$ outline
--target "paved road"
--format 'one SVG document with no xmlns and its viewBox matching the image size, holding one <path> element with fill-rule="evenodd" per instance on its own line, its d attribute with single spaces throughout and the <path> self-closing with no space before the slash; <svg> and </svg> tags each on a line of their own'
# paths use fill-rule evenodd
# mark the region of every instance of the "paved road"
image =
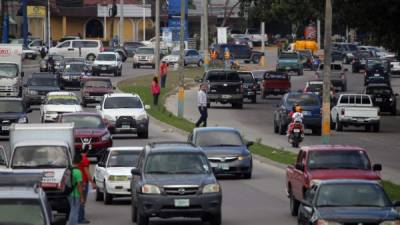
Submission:
<svg viewBox="0 0 400 225">
<path fill-rule="evenodd" d="M 209 126 L 215 125 L 222 126 L 231 126 L 240 130 L 246 138 L 252 140 L 261 139 L 264 144 L 297 152 L 298 149 L 291 148 L 287 140 L 286 136 L 279 136 L 273 132 L 273 113 L 280 101 L 281 95 L 276 97 L 269 97 L 264 100 L 259 98 L 257 104 L 245 104 L 243 110 L 231 109 L 230 105 L 213 105 L 209 112 Z M 388 179 L 400 184 L 400 165 L 398 162 L 400 155 L 400 145 L 397 140 L 400 135 L 400 116 L 394 116 L 384 115 L 381 120 L 381 131 L 378 133 L 370 133 L 364 132 L 363 128 L 344 128 L 345 132 L 332 132 L 331 143 L 338 144 L 347 144 L 361 146 L 367 148 L 373 163 L 383 163 L 383 176 Z M 185 92 L 185 117 L 192 121 L 196 121 L 199 116 L 196 104 L 196 88 Z M 363 87 L 363 75 L 360 73 L 352 73 L 348 75 L 348 92 L 360 92 Z M 309 71 L 305 71 L 304 76 L 296 77 L 292 77 L 292 90 L 303 89 L 306 81 L 314 78 L 314 72 Z M 171 112 L 177 113 L 177 100 L 176 96 L 171 96 L 167 101 L 167 107 Z M 320 136 L 312 135 L 307 135 L 303 144 L 301 145 L 320 144 Z M 392 85 L 396 93 L 400 93 L 400 78 L 392 78 Z M 400 110 L 400 98 L 397 98 L 397 102 L 398 110 Z"/>
<path fill-rule="evenodd" d="M 253 179 L 249 180 L 229 179 L 224 179 L 220 180 L 223 191 L 223 224 L 230 225 L 265 225 L 267 220 L 272 224 L 295 224 L 296 222 L 294 218 L 290 216 L 288 209 L 288 201 L 285 195 L 284 188 L 284 170 L 255 160 Z M 132 224 L 130 221 L 130 204 L 129 199 L 117 199 L 113 205 L 106 205 L 94 201 L 94 194 L 91 193 L 87 207 L 87 218 L 95 225 L 119 225 Z M 157 122 L 151 120 L 150 127 L 149 139 L 145 140 L 134 137 L 126 138 L 120 138 L 114 137 L 114 146 L 141 146 L 150 141 L 171 140 L 175 140 L 182 141 L 186 139 L 185 135 L 171 128 Z M 151 224 L 184 225 L 198 225 L 202 224 L 200 220 L 184 220 L 180 219 L 164 221 L 155 219 Z M 134 70 L 126 67 L 123 77 L 131 77 L 150 72 L 150 70 Z M 39 112 L 35 111 L 29 115 L 31 122 L 39 122 Z M 8 141 L 2 140 L 0 144 L 8 148 Z M 32 69 L 24 71 L 27 75 L 34 70 Z M 85 110 L 93 111 L 93 107 Z"/>
</svg>

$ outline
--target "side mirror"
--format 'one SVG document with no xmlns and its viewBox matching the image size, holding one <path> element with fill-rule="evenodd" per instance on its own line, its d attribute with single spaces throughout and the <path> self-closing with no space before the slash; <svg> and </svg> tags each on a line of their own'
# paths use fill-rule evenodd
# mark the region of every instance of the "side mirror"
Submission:
<svg viewBox="0 0 400 225">
<path fill-rule="evenodd" d="M 140 176 L 141 174 L 139 169 L 138 168 L 134 168 L 131 170 L 131 174 L 136 176 Z"/>
<path fill-rule="evenodd" d="M 24 77 L 24 72 L 21 72 L 21 77 Z"/>
<path fill-rule="evenodd" d="M 297 163 L 296 162 L 295 167 L 296 169 L 302 171 L 304 171 L 304 165 Z"/>
<path fill-rule="evenodd" d="M 95 107 L 97 111 L 100 111 L 101 110 L 101 106 L 100 105 L 96 105 Z"/>
<path fill-rule="evenodd" d="M 382 169 L 382 165 L 380 164 L 374 164 L 373 166 L 373 170 L 376 171 L 381 171 Z"/>
<path fill-rule="evenodd" d="M 253 141 L 248 141 L 246 144 L 247 147 L 249 147 L 255 144 L 254 143 Z"/>
<path fill-rule="evenodd" d="M 105 167 L 105 163 L 103 162 L 98 162 L 97 166 L 98 165 L 100 167 Z"/>
<path fill-rule="evenodd" d="M 145 107 L 143 107 L 147 110 L 150 110 L 151 108 L 151 106 L 149 105 L 145 105 Z"/>
</svg>

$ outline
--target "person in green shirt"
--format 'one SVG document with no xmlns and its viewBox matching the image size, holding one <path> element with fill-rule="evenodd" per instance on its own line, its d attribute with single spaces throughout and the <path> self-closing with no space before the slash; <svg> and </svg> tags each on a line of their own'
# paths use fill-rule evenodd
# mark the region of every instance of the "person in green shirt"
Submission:
<svg viewBox="0 0 400 225">
<path fill-rule="evenodd" d="M 69 197 L 70 208 L 70 212 L 69 216 L 68 225 L 76 225 L 78 224 L 78 220 L 80 205 L 84 202 L 84 198 L 82 186 L 82 176 L 81 172 L 78 167 L 79 164 L 81 160 L 81 156 L 80 154 L 76 154 L 73 160 L 72 177 L 72 186 L 74 187 Z"/>
</svg>

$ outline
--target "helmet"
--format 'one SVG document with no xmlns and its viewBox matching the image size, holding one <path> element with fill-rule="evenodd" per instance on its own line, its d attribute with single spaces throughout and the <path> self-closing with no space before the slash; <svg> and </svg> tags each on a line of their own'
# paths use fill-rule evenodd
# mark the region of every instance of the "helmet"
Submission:
<svg viewBox="0 0 400 225">
<path fill-rule="evenodd" d="M 302 112 L 302 110 L 301 106 L 297 103 L 296 102 L 295 108 L 295 112 Z"/>
</svg>

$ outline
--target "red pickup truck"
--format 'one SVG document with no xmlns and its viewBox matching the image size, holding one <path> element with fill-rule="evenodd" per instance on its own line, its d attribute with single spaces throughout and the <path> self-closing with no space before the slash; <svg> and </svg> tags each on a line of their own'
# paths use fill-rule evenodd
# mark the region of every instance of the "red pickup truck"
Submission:
<svg viewBox="0 0 400 225">
<path fill-rule="evenodd" d="M 297 216 L 300 201 L 302 200 L 306 190 L 322 180 L 335 179 L 360 179 L 381 181 L 380 172 L 383 167 L 379 164 L 372 165 L 365 149 L 353 146 L 335 145 L 315 145 L 313 146 L 305 146 L 299 151 L 295 165 L 288 166 L 286 172 L 286 187 L 288 196 L 290 200 L 290 211 L 293 216 Z"/>
<path fill-rule="evenodd" d="M 282 94 L 282 95 L 290 91 L 291 86 L 289 74 L 282 72 L 269 71 L 265 73 L 262 86 L 263 86 L 262 91 L 262 98 L 264 98 L 268 95 L 277 95 Z"/>
</svg>

